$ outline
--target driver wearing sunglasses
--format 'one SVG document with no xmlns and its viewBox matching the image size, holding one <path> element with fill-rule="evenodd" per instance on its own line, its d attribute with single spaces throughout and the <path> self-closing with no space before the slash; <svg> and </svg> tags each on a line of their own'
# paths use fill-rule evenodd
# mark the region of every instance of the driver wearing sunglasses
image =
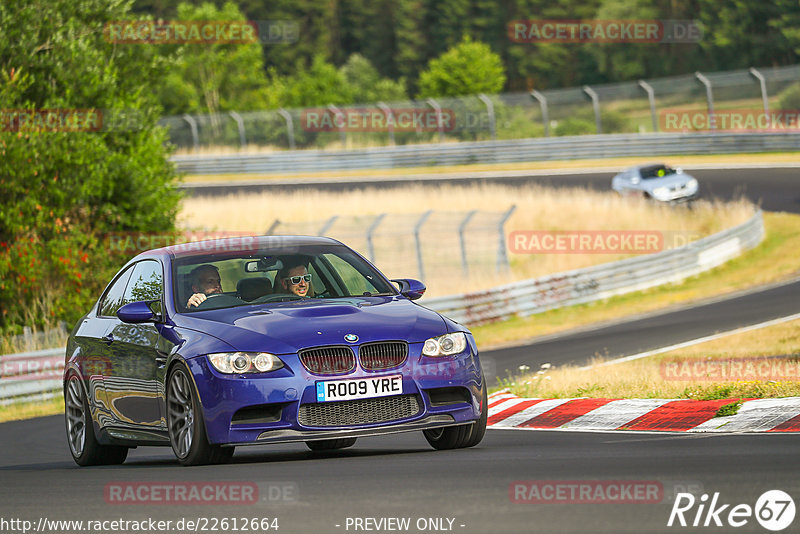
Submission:
<svg viewBox="0 0 800 534">
<path fill-rule="evenodd" d="M 284 292 L 296 295 L 302 297 L 313 297 L 313 292 L 311 285 L 312 276 L 308 272 L 304 265 L 298 265 L 280 271 L 280 279 Z"/>
</svg>

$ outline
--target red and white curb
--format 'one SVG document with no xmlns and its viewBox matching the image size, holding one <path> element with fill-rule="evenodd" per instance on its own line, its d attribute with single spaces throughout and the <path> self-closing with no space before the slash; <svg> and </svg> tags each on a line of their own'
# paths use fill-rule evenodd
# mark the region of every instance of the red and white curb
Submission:
<svg viewBox="0 0 800 534">
<path fill-rule="evenodd" d="M 671 399 L 613 399 L 591 398 L 551 399 L 531 399 L 521 398 L 505 390 L 489 395 L 488 427 L 496 429 L 534 429 L 592 431 L 661 431 L 729 433 L 736 432 L 800 432 L 800 397 L 757 399 L 744 400 L 737 413 L 731 416 L 715 417 L 720 407 L 735 402 L 740 399 L 728 399 L 704 401 Z"/>
</svg>

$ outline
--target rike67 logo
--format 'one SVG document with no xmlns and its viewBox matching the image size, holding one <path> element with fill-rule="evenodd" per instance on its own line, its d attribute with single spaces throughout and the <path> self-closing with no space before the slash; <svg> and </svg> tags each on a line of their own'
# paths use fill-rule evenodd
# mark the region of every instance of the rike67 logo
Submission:
<svg viewBox="0 0 800 534">
<path fill-rule="evenodd" d="M 690 493 L 679 493 L 676 498 L 670 514 L 667 526 L 717 527 L 728 526 L 736 528 L 746 525 L 754 518 L 763 528 L 772 531 L 780 531 L 785 529 L 793 522 L 796 510 L 794 501 L 786 492 L 779 490 L 769 490 L 760 495 L 753 507 L 748 504 L 738 504 L 734 505 L 720 502 L 720 492 L 715 492 L 709 501 L 709 494 L 702 494 L 698 500 Z"/>
</svg>

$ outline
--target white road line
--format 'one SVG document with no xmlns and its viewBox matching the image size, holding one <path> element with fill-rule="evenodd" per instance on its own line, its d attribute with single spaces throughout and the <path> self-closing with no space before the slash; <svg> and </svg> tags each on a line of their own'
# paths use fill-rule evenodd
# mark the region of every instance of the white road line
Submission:
<svg viewBox="0 0 800 534">
<path fill-rule="evenodd" d="M 635 360 L 698 344 L 733 335 L 763 328 L 795 320 L 800 318 L 800 313 L 779 318 L 711 335 L 664 347 L 636 354 L 615 359 L 591 366 L 585 366 L 580 368 L 580 370 L 586 370 L 598 367 L 617 364 Z"/>
</svg>

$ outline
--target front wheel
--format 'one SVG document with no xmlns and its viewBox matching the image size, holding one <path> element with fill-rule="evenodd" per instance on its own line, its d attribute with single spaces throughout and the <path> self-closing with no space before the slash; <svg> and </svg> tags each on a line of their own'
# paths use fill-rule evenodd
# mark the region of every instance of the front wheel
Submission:
<svg viewBox="0 0 800 534">
<path fill-rule="evenodd" d="M 184 365 L 179 363 L 172 370 L 167 381 L 166 400 L 168 431 L 172 448 L 179 462 L 184 466 L 188 466 L 227 462 L 233 456 L 234 448 L 212 445 L 207 441 L 202 411 L 199 400 L 188 371 Z"/>
<path fill-rule="evenodd" d="M 96 438 L 87 399 L 79 376 L 72 373 L 65 384 L 64 396 L 65 400 L 65 416 L 66 430 L 69 448 L 74 461 L 80 466 L 101 465 L 118 465 L 124 463 L 129 449 L 123 446 L 115 446 L 101 445 Z"/>
<path fill-rule="evenodd" d="M 481 442 L 485 434 L 488 417 L 488 398 L 486 389 L 484 385 L 481 407 L 481 416 L 475 423 L 449 427 L 427 430 L 423 431 L 424 436 L 431 446 L 438 450 L 443 450 L 472 447 Z"/>
</svg>

